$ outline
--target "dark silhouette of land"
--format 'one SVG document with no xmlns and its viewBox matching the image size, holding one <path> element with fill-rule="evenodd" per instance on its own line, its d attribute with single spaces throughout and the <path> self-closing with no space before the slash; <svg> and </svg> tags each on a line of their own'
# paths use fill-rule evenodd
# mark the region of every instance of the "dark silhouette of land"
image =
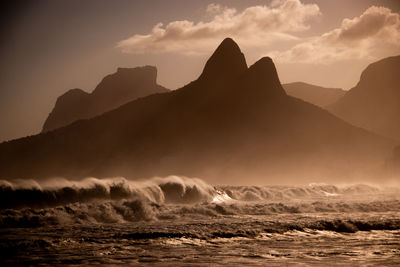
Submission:
<svg viewBox="0 0 400 267">
<path fill-rule="evenodd" d="M 356 86 L 347 92 L 345 96 L 340 99 L 328 108 L 331 112 L 352 124 L 374 132 L 400 141 L 400 56 L 396 56 L 383 59 L 371 64 L 362 72 L 360 80 Z"/>
<path fill-rule="evenodd" d="M 82 119 L 88 119 L 116 108 L 126 103 L 141 97 L 156 93 L 168 92 L 168 90 L 156 83 L 157 73 L 157 69 L 152 66 L 146 66 L 134 68 L 118 68 L 117 72 L 106 76 L 90 94 L 80 89 L 71 89 L 57 99 L 55 106 L 44 123 L 42 131 L 45 132 L 68 125 L 75 121 Z"/>
<path fill-rule="evenodd" d="M 206 64 L 199 78 L 180 89 L 171 92 L 155 94 L 132 101 L 116 109 L 87 120 L 81 120 L 59 129 L 0 144 L 0 177 L 9 179 L 16 178 L 42 178 L 56 176 L 75 178 L 90 176 L 102 177 L 111 176 L 124 176 L 130 178 L 140 178 L 173 174 L 200 177 L 214 183 L 244 184 L 249 183 L 274 183 L 320 181 L 349 181 L 359 175 L 365 180 L 367 174 L 372 175 L 392 151 L 394 144 L 389 140 L 351 125 L 316 106 L 287 95 L 281 85 L 274 64 L 270 58 L 264 57 L 248 68 L 244 56 L 235 42 L 227 37 L 219 46 Z"/>
<path fill-rule="evenodd" d="M 298 98 L 323 108 L 334 103 L 346 93 L 346 91 L 342 89 L 338 88 L 328 88 L 314 85 L 301 82 L 292 82 L 294 83 L 283 84 L 283 87 L 288 95 Z"/>
</svg>

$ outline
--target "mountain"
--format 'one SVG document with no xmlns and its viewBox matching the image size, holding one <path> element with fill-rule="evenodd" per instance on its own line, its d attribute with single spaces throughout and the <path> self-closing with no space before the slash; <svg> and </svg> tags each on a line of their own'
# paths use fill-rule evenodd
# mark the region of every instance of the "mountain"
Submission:
<svg viewBox="0 0 400 267">
<path fill-rule="evenodd" d="M 343 90 L 338 88 L 330 88 L 322 87 L 302 82 L 292 82 L 294 83 L 283 84 L 283 87 L 288 95 L 301 99 L 305 101 L 321 107 L 325 107 L 334 103 L 347 92 Z"/>
<path fill-rule="evenodd" d="M 328 107 L 332 113 L 355 125 L 393 139 L 400 140 L 400 56 L 396 56 L 383 59 L 369 65 L 361 74 L 360 80 L 356 86 L 350 90 L 340 99 L 335 103 Z"/>
<path fill-rule="evenodd" d="M 67 125 L 78 120 L 91 118 L 116 108 L 135 99 L 156 93 L 168 92 L 168 90 L 156 83 L 157 73 L 157 69 L 152 66 L 146 66 L 134 68 L 118 68 L 117 72 L 106 76 L 95 89 L 92 93 L 88 93 L 80 89 L 71 89 L 57 99 L 55 106 L 44 123 L 42 132 L 53 130 Z"/>
<path fill-rule="evenodd" d="M 321 108 L 287 95 L 281 85 L 273 61 L 266 56 L 248 68 L 239 46 L 231 39 L 227 38 L 220 45 L 207 62 L 199 78 L 180 89 L 165 93 L 155 94 L 132 101 L 118 108 L 91 119 L 78 121 L 63 128 L 0 144 L 0 175 L 3 179 L 60 177 L 77 178 L 92 176 L 99 177 L 122 176 L 130 178 L 141 178 L 174 174 L 202 178 L 212 183 L 245 184 L 285 183 L 294 179 L 300 183 L 315 181 L 347 181 L 373 173 L 386 156 L 392 152 L 393 145 L 390 141 L 344 122 Z"/>
</svg>

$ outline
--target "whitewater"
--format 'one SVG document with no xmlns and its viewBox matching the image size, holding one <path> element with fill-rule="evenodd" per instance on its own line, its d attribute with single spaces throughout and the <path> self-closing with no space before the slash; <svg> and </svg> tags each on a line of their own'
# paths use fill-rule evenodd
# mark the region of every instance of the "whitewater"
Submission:
<svg viewBox="0 0 400 267">
<path fill-rule="evenodd" d="M 52 266 L 61 264 L 152 265 L 170 266 L 175 265 L 252 265 L 280 265 L 333 265 L 392 266 L 400 263 L 400 188 L 393 186 L 389 187 L 361 184 L 342 185 L 316 184 L 293 186 L 251 186 L 211 185 L 199 179 L 174 176 L 137 181 L 133 181 L 120 177 L 106 179 L 88 178 L 78 181 L 59 178 L 42 181 L 34 180 L 0 180 L 0 241 L 1 265 L 47 265 Z"/>
</svg>

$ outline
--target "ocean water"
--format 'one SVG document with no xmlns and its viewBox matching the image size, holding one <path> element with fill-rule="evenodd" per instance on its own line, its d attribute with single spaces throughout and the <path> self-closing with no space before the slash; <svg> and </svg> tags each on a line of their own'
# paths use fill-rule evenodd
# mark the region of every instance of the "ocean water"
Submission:
<svg viewBox="0 0 400 267">
<path fill-rule="evenodd" d="M 312 184 L 301 186 L 212 186 L 199 179 L 171 176 L 139 182 L 122 178 L 102 179 L 90 178 L 80 181 L 57 179 L 41 182 L 32 180 L 0 181 L 0 266 L 25 265 L 73 265 L 77 264 L 186 266 L 196 265 L 229 266 L 247 265 L 252 266 L 332 265 L 353 266 L 387 266 L 400 265 L 400 190 L 394 187 L 388 188 L 360 184 L 354 185 Z"/>
</svg>

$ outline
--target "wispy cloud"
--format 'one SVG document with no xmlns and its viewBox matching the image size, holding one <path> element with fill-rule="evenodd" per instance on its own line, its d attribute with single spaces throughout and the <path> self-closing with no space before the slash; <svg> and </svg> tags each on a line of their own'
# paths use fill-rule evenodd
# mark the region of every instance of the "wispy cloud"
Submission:
<svg viewBox="0 0 400 267">
<path fill-rule="evenodd" d="M 329 31 L 319 36 L 309 37 L 297 37 L 298 33 L 310 29 L 310 21 L 321 15 L 318 5 L 314 4 L 305 4 L 298 0 L 277 0 L 268 5 L 259 5 L 249 7 L 241 11 L 216 4 L 209 4 L 205 10 L 205 16 L 210 20 L 195 22 L 186 20 L 169 22 L 166 26 L 161 23 L 154 26 L 151 32 L 143 35 L 137 34 L 119 42 L 117 46 L 124 52 L 133 54 L 154 53 L 165 53 L 198 54 L 208 53 L 225 37 L 232 37 L 243 46 L 250 49 L 255 48 L 274 58 L 278 62 L 286 62 L 328 64 L 339 61 L 358 59 L 374 59 L 400 53 L 400 14 L 383 7 L 372 6 L 359 16 L 351 19 L 344 19 L 339 27 Z M 279 50 L 281 44 L 293 46 L 286 50 Z"/>
<path fill-rule="evenodd" d="M 282 52 L 277 51 L 272 53 L 273 57 L 279 61 L 284 62 L 321 63 L 327 64 L 338 61 L 356 59 L 377 58 L 392 55 L 400 52 L 400 14 L 394 13 L 388 8 L 372 6 L 361 15 L 352 19 L 344 19 L 340 27 L 308 40 L 301 42 L 290 49 Z"/>
<path fill-rule="evenodd" d="M 292 34 L 309 29 L 309 20 L 314 18 L 321 14 L 319 8 L 316 4 L 304 4 L 297 0 L 287 0 L 285 1 L 273 1 L 271 5 L 261 5 L 249 7 L 240 12 L 233 8 L 224 7 L 217 4 L 211 4 L 206 9 L 206 15 L 211 18 L 209 21 L 201 21 L 196 23 L 188 20 L 170 22 L 165 26 L 161 23 L 155 25 L 150 33 L 143 35 L 137 34 L 129 38 L 118 43 L 118 47 L 122 49 L 123 52 L 136 54 L 145 53 L 162 53 L 169 52 L 189 54 L 199 54 L 207 52 L 211 49 L 224 38 L 228 36 L 235 38 L 239 43 L 248 47 L 264 47 L 274 42 L 285 40 L 299 40 Z"/>
</svg>

